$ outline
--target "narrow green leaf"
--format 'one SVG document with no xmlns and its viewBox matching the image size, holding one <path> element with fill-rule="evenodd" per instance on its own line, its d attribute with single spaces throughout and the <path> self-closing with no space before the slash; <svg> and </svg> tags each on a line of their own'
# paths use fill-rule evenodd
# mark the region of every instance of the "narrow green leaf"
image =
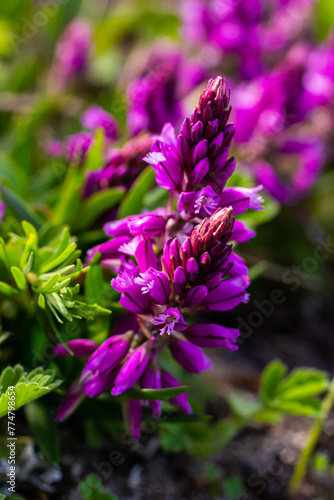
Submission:
<svg viewBox="0 0 334 500">
<path fill-rule="evenodd" d="M 7 298 L 12 298 L 16 297 L 19 293 L 19 291 L 6 283 L 2 282 L 0 282 L 0 295 L 1 295 Z"/>
<path fill-rule="evenodd" d="M 26 278 L 22 272 L 18 267 L 14 266 L 12 266 L 11 269 L 12 274 L 19 289 L 21 290 L 25 290 L 27 287 L 27 283 Z"/>
<path fill-rule="evenodd" d="M 111 189 L 104 190 L 92 195 L 83 202 L 80 212 L 80 218 L 78 218 L 78 223 L 76 226 L 77 230 L 82 231 L 89 228 L 96 219 L 108 210 L 113 207 L 122 200 L 125 192 L 123 189 L 117 189 L 113 188 Z"/>
<path fill-rule="evenodd" d="M 38 299 L 38 303 L 39 307 L 42 307 L 40 308 L 45 309 L 45 297 L 41 294 L 39 294 Z"/>
<path fill-rule="evenodd" d="M 103 289 L 103 285 L 104 285 L 102 269 L 100 263 L 94 264 L 92 263 L 89 270 L 86 275 L 85 284 L 85 296 L 88 303 L 97 303 L 101 305 L 103 302 L 101 299 L 101 292 Z"/>
<path fill-rule="evenodd" d="M 39 270 L 40 274 L 46 273 L 52 269 L 54 269 L 59 265 L 61 264 L 75 251 L 76 247 L 76 243 L 72 242 L 59 256 L 52 260 L 48 263 L 41 266 Z"/>
<path fill-rule="evenodd" d="M 148 167 L 142 172 L 134 184 L 129 192 L 125 197 L 122 202 L 118 214 L 118 219 L 120 219 L 132 215 L 139 214 L 143 207 L 143 201 L 145 194 L 149 192 L 153 185 L 155 181 L 155 173 L 152 167 Z"/>
<path fill-rule="evenodd" d="M 57 283 L 59 283 L 62 279 L 61 275 L 57 273 L 52 275 L 51 276 L 51 277 L 40 286 L 36 287 L 35 285 L 33 288 L 34 292 L 38 293 L 42 293 L 47 292 Z"/>
<path fill-rule="evenodd" d="M 188 385 L 186 386 L 180 386 L 161 389 L 142 389 L 132 388 L 123 395 L 129 398 L 134 399 L 153 401 L 158 400 L 165 400 L 172 399 L 188 391 L 192 387 Z"/>
<path fill-rule="evenodd" d="M 22 223 L 22 227 L 24 231 L 26 238 L 29 238 L 30 234 L 34 234 L 38 239 L 38 234 L 35 227 L 31 224 L 25 220 L 23 220 Z"/>
<path fill-rule="evenodd" d="M 32 209 L 30 205 L 26 202 L 16 193 L 10 189 L 0 185 L 0 190 L 6 203 L 11 207 L 16 214 L 21 220 L 25 220 L 30 223 L 38 230 L 42 225 L 42 220 L 36 212 Z"/>
</svg>

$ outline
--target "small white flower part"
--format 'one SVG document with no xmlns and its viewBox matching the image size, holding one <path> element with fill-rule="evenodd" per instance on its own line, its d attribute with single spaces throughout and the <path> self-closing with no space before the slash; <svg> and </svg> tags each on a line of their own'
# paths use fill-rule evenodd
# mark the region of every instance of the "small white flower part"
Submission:
<svg viewBox="0 0 334 500">
<path fill-rule="evenodd" d="M 128 243 L 125 243 L 119 247 L 118 251 L 127 255 L 134 255 L 138 244 L 135 238 L 133 240 Z"/>
<path fill-rule="evenodd" d="M 258 186 L 251 188 L 237 188 L 238 191 L 249 198 L 250 202 L 249 201 L 249 206 L 251 209 L 258 210 L 263 210 L 264 208 L 265 207 L 261 204 L 265 202 L 262 196 L 258 194 L 258 190 L 259 191 L 263 189 L 263 185 L 258 185 Z"/>
<path fill-rule="evenodd" d="M 165 156 L 160 152 L 149 152 L 143 159 L 144 161 L 152 165 L 157 166 L 158 164 L 159 163 L 166 160 Z"/>
<path fill-rule="evenodd" d="M 136 277 L 134 281 L 137 284 L 141 286 L 141 290 L 143 294 L 146 294 L 150 292 L 154 285 L 154 280 L 150 279 L 153 277 L 151 275 L 149 276 L 148 277 L 146 273 L 140 273 L 140 277 Z"/>
<path fill-rule="evenodd" d="M 250 193 L 250 208 L 259 210 L 263 210 L 264 208 L 262 205 L 263 202 L 264 204 L 264 200 L 262 196 L 258 194 L 258 191 L 263 189 L 263 185 L 259 185 L 259 186 L 252 188 L 249 189 Z"/>
</svg>

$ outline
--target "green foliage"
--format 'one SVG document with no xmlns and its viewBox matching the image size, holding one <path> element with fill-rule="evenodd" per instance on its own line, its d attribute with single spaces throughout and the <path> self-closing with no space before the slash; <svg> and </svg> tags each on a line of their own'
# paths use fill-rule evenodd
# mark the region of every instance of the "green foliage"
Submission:
<svg viewBox="0 0 334 500">
<path fill-rule="evenodd" d="M 20 292 L 28 292 L 33 306 L 44 311 L 62 324 L 64 320 L 71 321 L 75 318 L 92 320 L 96 314 L 109 314 L 109 312 L 95 303 L 88 304 L 79 298 L 80 285 L 74 282 L 87 271 L 89 267 L 83 268 L 81 262 L 77 257 L 81 254 L 71 236 L 65 227 L 61 233 L 49 238 L 46 245 L 41 246 L 39 242 L 45 238 L 42 231 L 38 232 L 33 225 L 26 221 L 22 221 L 23 236 L 11 233 L 8 241 L 0 240 L 0 259 L 5 269 L 3 280 L 0 284 L 0 293 L 10 298 L 20 295 Z"/>
<path fill-rule="evenodd" d="M 14 367 L 10 367 L 5 368 L 0 377 L 0 417 L 7 415 L 9 402 L 15 399 L 15 411 L 30 402 L 56 389 L 61 384 L 61 380 L 55 379 L 55 374 L 53 370 L 43 370 L 43 368 L 37 368 L 30 373 L 24 372 L 22 365 L 15 365 Z M 13 399 L 13 391 L 15 395 Z"/>
<path fill-rule="evenodd" d="M 260 389 L 260 396 L 262 401 L 267 409 L 279 412 L 302 416 L 315 416 L 320 409 L 321 405 L 320 401 L 317 397 L 327 389 L 328 385 L 328 379 L 325 373 L 311 368 L 299 368 L 292 371 L 290 375 L 286 376 L 286 367 L 277 360 L 268 365 L 263 374 Z"/>
<path fill-rule="evenodd" d="M 93 474 L 89 474 L 78 486 L 78 491 L 81 496 L 83 500 L 118 500 L 117 496 L 111 493 L 104 491 L 101 481 L 97 475 Z"/>
</svg>

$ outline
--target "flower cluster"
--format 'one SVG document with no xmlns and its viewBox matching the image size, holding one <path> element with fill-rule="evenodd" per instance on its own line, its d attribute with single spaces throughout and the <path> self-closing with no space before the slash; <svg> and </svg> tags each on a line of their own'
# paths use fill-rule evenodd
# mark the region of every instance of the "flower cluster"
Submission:
<svg viewBox="0 0 334 500">
<path fill-rule="evenodd" d="M 158 389 L 180 385 L 174 377 L 159 365 L 159 352 L 168 347 L 173 357 L 187 372 L 198 373 L 211 367 L 210 359 L 202 352 L 201 347 L 223 347 L 233 350 L 237 349 L 238 330 L 214 324 L 189 324 L 188 315 L 196 311 L 227 311 L 248 300 L 246 289 L 249 283 L 245 262 L 233 250 L 231 241 L 242 242 L 255 235 L 242 221 L 235 221 L 234 215 L 241 214 L 249 208 L 260 209 L 262 200 L 258 193 L 260 186 L 255 188 L 225 187 L 235 167 L 235 159 L 229 157 L 229 147 L 235 129 L 228 121 L 231 109 L 226 83 L 219 77 L 209 82 L 191 116 L 186 118 L 177 137 L 171 125 L 166 124 L 145 159 L 155 167 L 157 184 L 170 192 L 170 201 L 165 208 L 106 223 L 104 232 L 113 239 L 90 250 L 89 258 L 99 251 L 102 264 L 117 274 L 111 285 L 120 294 L 120 303 L 129 314 L 122 327 L 100 346 L 86 340 L 70 342 L 69 346 L 76 355 L 90 355 L 79 381 L 63 404 L 58 415 L 59 420 L 64 418 L 72 406 L 80 400 L 83 393 L 93 398 L 111 387 L 112 396 L 122 394 L 137 384 L 142 388 Z M 140 401 L 129 399 L 128 409 L 134 435 L 139 436 L 142 405 Z M 169 402 L 186 413 L 192 411 L 183 393 Z M 156 401 L 149 404 L 155 416 L 160 416 L 162 402 Z M 56 354 L 68 355 L 64 347 L 56 347 Z M 178 210 L 172 208 L 175 199 Z"/>
<path fill-rule="evenodd" d="M 237 71 L 243 79 L 251 80 L 264 72 L 274 58 L 278 61 L 283 50 L 297 39 L 304 35 L 306 23 L 311 17 L 315 0 L 275 0 L 269 3 L 265 0 L 249 0 L 235 1 L 213 0 L 183 0 L 180 9 L 183 22 L 183 37 L 203 49 L 204 54 L 210 53 L 211 57 L 215 62 L 220 59 L 231 57 L 231 64 L 237 65 Z"/>
<path fill-rule="evenodd" d="M 93 105 L 85 111 L 81 118 L 81 123 L 85 130 L 68 136 L 63 143 L 52 139 L 47 145 L 48 153 L 55 157 L 65 157 L 69 166 L 77 165 L 81 166 L 85 163 L 88 154 L 94 143 L 95 133 L 100 128 L 104 134 L 104 142 L 103 163 L 100 168 L 87 173 L 83 190 L 82 196 L 86 198 L 97 192 L 113 187 L 123 187 L 128 189 L 146 165 L 143 158 L 150 149 L 152 144 L 152 137 L 147 133 L 130 139 L 120 148 L 113 146 L 119 135 L 117 122 L 112 115 L 97 105 Z"/>
<path fill-rule="evenodd" d="M 202 56 L 212 68 L 222 63 L 224 71 L 231 72 L 234 82 L 234 119 L 237 129 L 235 140 L 237 157 L 266 189 L 274 197 L 284 204 L 292 204 L 306 195 L 323 170 L 329 151 L 331 128 L 331 108 L 333 101 L 333 37 L 319 45 L 313 38 L 311 20 L 315 4 L 314 0 L 289 0 L 268 2 L 264 0 L 245 0 L 241 2 L 224 2 L 220 0 L 182 0 L 181 13 L 183 21 L 183 36 L 197 46 Z"/>
<path fill-rule="evenodd" d="M 196 61 L 188 60 L 180 50 L 170 46 L 162 47 L 159 43 L 159 50 L 152 51 L 140 76 L 133 80 L 128 87 L 127 94 L 127 100 L 129 109 L 127 118 L 129 131 L 134 135 L 144 131 L 159 133 L 166 122 L 170 122 L 174 125 L 178 124 L 184 113 L 184 106 L 182 100 L 189 92 L 205 79 L 204 67 Z"/>
</svg>

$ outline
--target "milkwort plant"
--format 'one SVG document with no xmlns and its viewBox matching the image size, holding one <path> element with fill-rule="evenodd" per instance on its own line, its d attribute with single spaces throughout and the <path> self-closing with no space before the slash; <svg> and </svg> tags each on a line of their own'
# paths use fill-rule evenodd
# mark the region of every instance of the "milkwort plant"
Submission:
<svg viewBox="0 0 334 500">
<path fill-rule="evenodd" d="M 246 289 L 249 284 L 246 264 L 233 250 L 233 243 L 243 243 L 256 234 L 233 216 L 241 214 L 249 208 L 257 210 L 262 209 L 262 199 L 258 192 L 261 188 L 225 187 L 235 168 L 235 159 L 229 156 L 229 149 L 235 130 L 233 124 L 228 122 L 231 110 L 229 93 L 225 79 L 218 77 L 209 81 L 191 116 L 186 117 L 177 136 L 171 124 L 165 124 L 160 135 L 155 138 L 150 152 L 144 160 L 154 167 L 157 184 L 169 193 L 167 207 L 105 223 L 104 229 L 110 240 L 91 249 L 87 254 L 90 261 L 99 253 L 102 266 L 115 274 L 110 285 L 120 294 L 120 303 L 127 313 L 121 327 L 101 345 L 86 339 L 68 342 L 68 348 L 77 356 L 89 357 L 79 380 L 72 385 L 57 414 L 57 420 L 61 421 L 75 408 L 85 395 L 95 397 L 109 389 L 114 397 L 129 391 L 126 403 L 127 416 L 134 436 L 140 437 L 142 410 L 142 400 L 146 391 L 156 391 L 157 398 L 148 404 L 156 418 L 161 411 L 161 396 L 165 389 L 180 387 L 180 383 L 159 364 L 159 353 L 168 348 L 177 362 L 190 373 L 198 373 L 210 368 L 212 361 L 202 352 L 201 347 L 223 347 L 233 350 L 237 349 L 238 330 L 214 324 L 191 324 L 191 314 L 197 311 L 227 311 L 248 300 Z M 182 386 L 167 400 L 178 409 L 190 413 L 191 409 Z M 69 356 L 69 351 L 62 345 L 58 345 L 54 351 L 57 356 Z M 131 398 L 134 385 L 142 389 L 135 399 Z"/>
</svg>

